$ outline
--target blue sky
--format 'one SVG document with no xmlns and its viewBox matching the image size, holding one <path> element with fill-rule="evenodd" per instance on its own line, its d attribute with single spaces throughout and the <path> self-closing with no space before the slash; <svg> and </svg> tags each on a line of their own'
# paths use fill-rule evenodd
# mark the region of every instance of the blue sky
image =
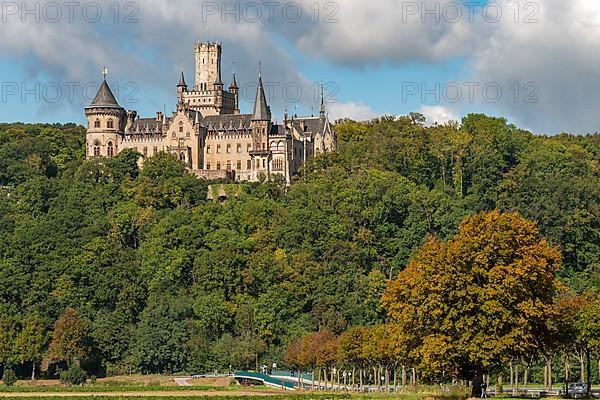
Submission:
<svg viewBox="0 0 600 400">
<path fill-rule="evenodd" d="M 229 84 L 233 61 L 245 96 L 241 108 L 249 113 L 260 61 L 263 67 L 263 78 L 273 94 L 270 102 L 276 119 L 281 120 L 285 109 L 302 115 L 317 111 L 319 82 L 325 83 L 329 113 L 334 118 L 368 119 L 379 115 L 399 115 L 417 111 L 426 114 L 430 123 L 457 120 L 472 111 L 507 117 L 511 122 L 538 133 L 595 132 L 600 124 L 594 105 L 600 85 L 600 59 L 600 6 L 593 0 L 522 2 L 498 0 L 490 4 L 480 0 L 470 21 L 468 15 L 469 7 L 451 0 L 390 0 L 384 3 L 344 0 L 318 2 L 303 0 L 292 3 L 305 14 L 296 22 L 275 11 L 272 21 L 265 16 L 251 21 L 252 4 L 266 5 L 249 1 L 204 2 L 144 0 L 137 3 L 120 3 L 118 17 L 111 2 L 99 2 L 104 16 L 92 22 L 78 11 L 69 22 L 64 9 L 62 18 L 53 23 L 41 9 L 51 2 L 41 1 L 38 23 L 33 16 L 18 15 L 20 11 L 2 9 L 0 73 L 2 77 L 1 121 L 84 123 L 83 111 L 101 77 L 100 72 L 105 65 L 109 68 L 109 81 L 122 105 L 149 117 L 164 108 L 173 111 L 179 67 L 183 64 L 189 85 L 193 85 L 193 45 L 196 40 L 220 40 L 223 45 L 223 79 Z M 296 102 L 285 98 L 283 88 L 294 94 L 297 87 L 302 91 Z M 324 18 L 333 11 L 336 22 L 325 23 Z M 453 19 L 452 11 L 460 7 L 463 16 Z M 498 8 L 503 14 L 495 20 L 489 17 Z M 314 6 L 320 10 L 318 21 L 313 16 Z M 124 21 L 132 13 L 134 21 Z M 69 87 L 75 88 L 71 97 Z"/>
</svg>

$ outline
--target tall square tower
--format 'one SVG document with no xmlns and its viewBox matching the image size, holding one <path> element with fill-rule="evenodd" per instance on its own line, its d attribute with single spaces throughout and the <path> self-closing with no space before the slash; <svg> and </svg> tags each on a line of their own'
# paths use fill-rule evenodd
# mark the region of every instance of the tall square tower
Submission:
<svg viewBox="0 0 600 400">
<path fill-rule="evenodd" d="M 196 66 L 196 72 L 195 91 L 202 91 L 213 90 L 215 83 L 222 83 L 221 76 L 221 53 L 222 51 L 221 44 L 217 42 L 196 42 L 195 50 Z"/>
</svg>

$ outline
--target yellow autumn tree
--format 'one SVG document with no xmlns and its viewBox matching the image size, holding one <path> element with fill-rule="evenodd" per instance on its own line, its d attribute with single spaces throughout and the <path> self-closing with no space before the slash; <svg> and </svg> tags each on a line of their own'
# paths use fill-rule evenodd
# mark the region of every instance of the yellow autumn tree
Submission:
<svg viewBox="0 0 600 400">
<path fill-rule="evenodd" d="M 524 357 L 540 350 L 547 328 L 547 320 L 553 313 L 553 298 L 556 292 L 555 274 L 560 264 L 560 251 L 550 246 L 539 234 L 536 224 L 515 213 L 492 212 L 475 214 L 462 222 L 456 236 L 446 244 L 432 239 L 424 245 L 397 279 L 389 283 L 382 299 L 390 318 L 396 325 L 410 349 L 411 360 L 423 374 L 432 378 L 450 375 L 473 379 L 473 395 L 478 396 L 483 373 L 500 365 L 503 360 L 513 357 Z"/>
</svg>

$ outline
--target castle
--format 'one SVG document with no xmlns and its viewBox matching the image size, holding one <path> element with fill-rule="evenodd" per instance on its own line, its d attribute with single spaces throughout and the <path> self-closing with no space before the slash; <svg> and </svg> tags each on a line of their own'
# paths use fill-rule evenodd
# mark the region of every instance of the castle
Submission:
<svg viewBox="0 0 600 400">
<path fill-rule="evenodd" d="M 169 116 L 159 111 L 154 118 L 139 118 L 136 111 L 127 111 L 118 104 L 106 80 L 106 74 L 95 98 L 85 110 L 88 126 L 86 140 L 86 157 L 112 157 L 125 149 L 132 149 L 143 155 L 143 160 L 160 152 L 166 152 L 174 155 L 187 166 L 188 170 L 200 177 L 208 179 L 226 178 L 237 181 L 260 181 L 266 179 L 281 179 L 289 184 L 301 165 L 313 156 L 337 150 L 337 139 L 326 113 L 322 96 L 319 116 L 311 117 L 284 116 L 282 124 L 273 123 L 271 112 L 266 99 L 262 78 L 259 72 L 256 97 L 252 114 L 241 114 L 239 108 L 239 89 L 234 72 L 230 87 L 225 91 L 221 76 L 221 43 L 197 42 L 195 46 L 195 58 L 196 70 L 194 87 L 188 90 L 183 69 L 177 87 L 177 110 Z"/>
</svg>

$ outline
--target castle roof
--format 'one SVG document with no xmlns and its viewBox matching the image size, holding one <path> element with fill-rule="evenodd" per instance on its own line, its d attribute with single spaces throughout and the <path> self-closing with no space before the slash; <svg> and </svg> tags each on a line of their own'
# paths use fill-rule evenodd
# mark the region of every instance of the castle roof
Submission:
<svg viewBox="0 0 600 400">
<path fill-rule="evenodd" d="M 138 118 L 131 126 L 126 133 L 129 134 L 163 134 L 163 126 L 162 122 L 158 122 L 155 118 Z"/>
<path fill-rule="evenodd" d="M 271 121 L 271 115 L 269 107 L 268 107 L 264 90 L 262 78 L 259 74 L 259 78 L 257 88 L 257 92 L 252 119 L 252 120 L 263 121 Z"/>
<path fill-rule="evenodd" d="M 217 115 L 205 116 L 204 119 L 206 125 L 209 129 L 217 130 L 221 126 L 226 128 L 233 125 L 233 129 L 239 129 L 242 127 L 245 129 L 249 127 L 252 119 L 252 114 L 228 114 L 226 115 Z"/>
<path fill-rule="evenodd" d="M 236 75 L 234 71 L 233 75 L 232 82 L 230 86 L 230 89 L 239 89 L 236 79 Z"/>
<path fill-rule="evenodd" d="M 88 108 L 99 107 L 118 108 L 122 108 L 118 103 L 113 94 L 108 84 L 107 83 L 106 79 L 104 79 L 94 99 L 91 104 Z"/>
<path fill-rule="evenodd" d="M 185 81 L 184 73 L 183 69 L 181 69 L 180 80 L 178 85 L 176 86 L 181 87 L 187 87 L 187 85 Z"/>
</svg>

